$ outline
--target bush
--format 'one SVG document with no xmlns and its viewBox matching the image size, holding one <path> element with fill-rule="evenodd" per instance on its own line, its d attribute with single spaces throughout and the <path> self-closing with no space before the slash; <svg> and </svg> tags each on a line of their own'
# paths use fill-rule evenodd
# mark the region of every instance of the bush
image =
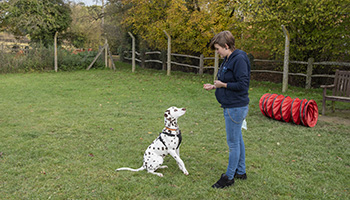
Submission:
<svg viewBox="0 0 350 200">
<path fill-rule="evenodd" d="M 41 45 L 35 45 L 30 48 L 23 51 L 12 52 L 0 51 L 0 60 L 3 62 L 0 62 L 0 73 L 30 72 L 35 71 L 49 71 L 54 70 L 54 48 L 50 47 L 46 48 Z M 73 52 L 62 48 L 58 48 L 58 70 L 63 71 L 70 71 L 86 69 L 91 63 L 94 59 L 98 52 L 94 51 L 85 51 L 77 53 L 73 53 Z M 101 57 L 94 63 L 93 68 L 104 68 L 104 63 Z"/>
<path fill-rule="evenodd" d="M 73 53 L 73 51 L 66 50 L 64 49 L 60 49 L 58 53 L 59 61 L 58 66 L 59 64 L 59 70 L 66 71 L 70 71 L 86 69 L 92 62 L 96 56 L 98 52 L 96 51 L 84 51 L 76 53 Z M 93 66 L 93 68 L 103 68 L 104 66 L 104 62 L 102 58 L 102 56 L 100 56 L 96 61 Z"/>
</svg>

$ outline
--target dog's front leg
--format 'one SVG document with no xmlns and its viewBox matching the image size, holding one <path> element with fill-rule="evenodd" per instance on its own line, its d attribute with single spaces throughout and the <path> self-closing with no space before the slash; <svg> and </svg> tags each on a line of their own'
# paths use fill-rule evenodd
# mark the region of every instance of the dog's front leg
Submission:
<svg viewBox="0 0 350 200">
<path fill-rule="evenodd" d="M 177 148 L 176 151 L 177 154 L 180 158 L 180 153 L 179 149 L 181 148 Z"/>
<path fill-rule="evenodd" d="M 169 153 L 176 161 L 180 169 L 181 170 L 182 170 L 185 175 L 189 175 L 188 171 L 186 170 L 184 162 L 182 160 L 175 150 L 171 151 L 169 151 Z"/>
</svg>

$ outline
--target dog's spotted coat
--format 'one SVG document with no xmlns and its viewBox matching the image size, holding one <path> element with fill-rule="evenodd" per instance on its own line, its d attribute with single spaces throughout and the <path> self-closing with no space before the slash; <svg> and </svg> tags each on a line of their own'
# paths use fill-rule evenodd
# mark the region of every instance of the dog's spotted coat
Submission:
<svg viewBox="0 0 350 200">
<path fill-rule="evenodd" d="M 150 173 L 157 175 L 161 177 L 164 175 L 155 171 L 160 168 L 167 168 L 167 166 L 162 166 L 165 156 L 169 154 L 175 159 L 179 167 L 185 175 L 189 174 L 185 167 L 184 163 L 180 157 L 179 150 L 182 138 L 177 122 L 177 119 L 181 116 L 185 114 L 186 110 L 185 108 L 171 107 L 165 111 L 164 116 L 164 122 L 165 126 L 162 131 L 159 135 L 149 146 L 144 153 L 143 164 L 139 169 L 134 169 L 125 167 L 116 169 L 116 171 L 125 170 L 136 171 L 140 171 L 146 169 Z"/>
</svg>

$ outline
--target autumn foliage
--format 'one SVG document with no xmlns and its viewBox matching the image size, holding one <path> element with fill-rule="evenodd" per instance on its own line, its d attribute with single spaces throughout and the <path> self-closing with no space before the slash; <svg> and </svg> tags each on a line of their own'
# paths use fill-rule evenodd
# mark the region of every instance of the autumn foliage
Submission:
<svg viewBox="0 0 350 200">
<path fill-rule="evenodd" d="M 248 52 L 263 52 L 275 58 L 283 58 L 284 44 L 284 37 L 281 25 L 285 25 L 291 36 L 291 59 L 302 60 L 313 57 L 317 60 L 345 60 L 349 59 L 348 51 L 350 42 L 349 37 L 349 11 L 350 0 L 337 1 L 329 0 L 310 0 L 306 1 L 294 0 L 282 0 L 278 1 L 272 0 L 245 0 L 239 1 L 233 0 L 124 0 L 110 0 L 110 6 L 118 4 L 123 13 L 122 24 L 124 29 L 133 33 L 148 47 L 154 49 L 165 49 L 167 44 L 164 29 L 172 36 L 172 51 L 180 53 L 202 54 L 206 55 L 213 52 L 207 49 L 207 44 L 214 34 L 224 30 L 230 30 L 236 38 L 236 46 Z"/>
</svg>

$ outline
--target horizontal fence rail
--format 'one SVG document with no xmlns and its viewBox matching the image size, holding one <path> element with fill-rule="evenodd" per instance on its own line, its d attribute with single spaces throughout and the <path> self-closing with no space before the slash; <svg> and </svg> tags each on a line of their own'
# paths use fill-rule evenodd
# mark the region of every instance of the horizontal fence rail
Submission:
<svg viewBox="0 0 350 200">
<path fill-rule="evenodd" d="M 184 57 L 196 59 L 200 60 L 201 58 L 202 57 L 188 55 L 180 54 L 171 53 L 171 56 Z M 181 63 L 175 62 L 172 61 L 171 64 L 175 64 L 181 66 L 183 66 L 193 68 L 200 69 L 201 66 L 196 66 L 188 64 Z"/>
</svg>

